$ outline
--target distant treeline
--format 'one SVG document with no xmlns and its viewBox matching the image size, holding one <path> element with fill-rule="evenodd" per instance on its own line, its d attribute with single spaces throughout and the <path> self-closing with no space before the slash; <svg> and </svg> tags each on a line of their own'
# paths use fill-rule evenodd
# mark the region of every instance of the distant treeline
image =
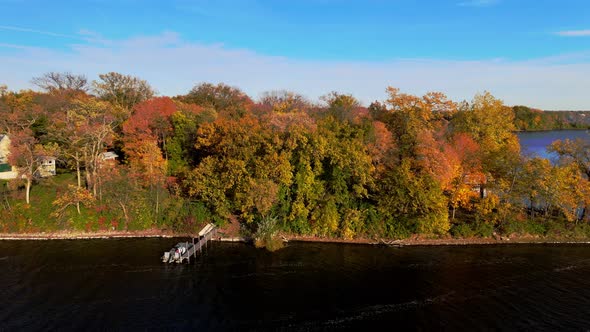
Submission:
<svg viewBox="0 0 590 332">
<path fill-rule="evenodd" d="M 515 125 L 518 131 L 524 131 L 555 130 L 566 129 L 586 129 L 590 128 L 590 111 L 544 111 L 523 106 L 514 106 L 513 108 L 515 116 Z"/>
<path fill-rule="evenodd" d="M 398 238 L 414 234 L 470 236 L 491 236 L 493 232 L 562 235 L 577 229 L 576 234 L 590 235 L 586 210 L 590 199 L 590 148 L 586 141 L 555 142 L 550 148 L 562 158 L 556 166 L 545 159 L 521 157 L 516 129 L 553 129 L 567 119 L 560 114 L 508 107 L 489 93 L 477 94 L 471 102 L 456 103 L 437 91 L 419 97 L 401 92 L 397 88 L 387 87 L 388 99 L 363 107 L 352 95 L 331 92 L 315 104 L 295 92 L 271 91 L 254 100 L 237 88 L 222 84 L 199 83 L 185 95 L 158 98 L 147 81 L 117 73 L 106 73 L 89 84 L 84 76 L 62 73 L 49 73 L 32 80 L 42 91 L 11 91 L 6 87 L 0 88 L 0 131 L 11 139 L 8 163 L 19 171 L 18 178 L 4 183 L 0 192 L 0 231 L 12 232 L 51 231 L 61 229 L 105 230 L 110 229 L 171 229 L 179 232 L 193 231 L 206 220 L 223 224 L 232 219 L 242 224 L 242 231 L 262 237 L 279 232 L 350 239 L 359 237 Z M 38 171 L 49 155 L 58 159 L 58 177 L 39 178 Z M 119 158 L 115 161 L 104 158 L 107 151 Z"/>
</svg>

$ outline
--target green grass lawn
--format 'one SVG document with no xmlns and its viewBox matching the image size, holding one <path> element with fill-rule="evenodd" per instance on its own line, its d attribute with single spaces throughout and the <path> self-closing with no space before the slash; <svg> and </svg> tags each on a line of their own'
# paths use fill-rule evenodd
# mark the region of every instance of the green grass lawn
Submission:
<svg viewBox="0 0 590 332">
<path fill-rule="evenodd" d="M 68 228 L 67 225 L 51 215 L 54 210 L 53 204 L 59 193 L 67 189 L 68 184 L 76 184 L 75 174 L 69 173 L 58 174 L 58 175 L 40 180 L 32 185 L 30 196 L 31 203 L 27 205 L 25 202 L 25 192 L 23 187 L 15 188 L 5 181 L 1 184 L 2 196 L 2 203 L 0 219 L 0 230 L 11 232 L 49 232 Z"/>
</svg>

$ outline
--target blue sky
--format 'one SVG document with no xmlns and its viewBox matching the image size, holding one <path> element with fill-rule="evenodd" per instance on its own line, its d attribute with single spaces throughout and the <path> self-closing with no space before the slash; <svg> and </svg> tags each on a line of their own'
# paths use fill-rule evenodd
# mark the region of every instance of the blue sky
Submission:
<svg viewBox="0 0 590 332">
<path fill-rule="evenodd" d="M 390 84 L 407 92 L 418 94 L 433 90 L 441 91 L 458 100 L 469 99 L 476 93 L 487 90 L 511 104 L 524 104 L 546 109 L 590 109 L 590 44 L 590 1 L 508 0 L 449 0 L 431 1 L 391 0 L 343 1 L 339 0 L 261 1 L 141 1 L 137 0 L 49 1 L 0 0 L 0 82 L 12 89 L 28 88 L 30 78 L 48 71 L 68 71 L 87 74 L 92 80 L 99 73 L 111 71 L 133 74 L 146 79 L 163 95 L 183 94 L 199 81 L 222 82 L 238 86 L 255 98 L 262 92 L 274 89 L 295 90 L 313 99 L 332 90 L 353 94 L 365 103 L 385 98 L 384 90 Z"/>
</svg>

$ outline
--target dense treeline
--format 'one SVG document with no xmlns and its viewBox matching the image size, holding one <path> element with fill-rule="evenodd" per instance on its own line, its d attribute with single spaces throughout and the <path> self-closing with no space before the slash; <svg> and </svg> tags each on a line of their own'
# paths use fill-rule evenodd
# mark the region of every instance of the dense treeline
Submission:
<svg viewBox="0 0 590 332">
<path fill-rule="evenodd" d="M 514 106 L 513 108 L 515 115 L 515 123 L 517 130 L 524 131 L 554 130 L 567 129 L 590 129 L 590 111 L 542 111 L 537 109 L 533 109 L 525 106 Z"/>
<path fill-rule="evenodd" d="M 1 231 L 50 231 L 60 229 L 172 229 L 180 232 L 193 230 L 205 221 L 239 220 L 245 232 L 281 232 L 351 239 L 356 237 L 397 238 L 415 234 L 473 236 L 490 236 L 492 232 L 549 233 L 557 228 L 557 234 L 569 224 L 587 225 L 590 194 L 590 150 L 587 142 L 557 141 L 551 148 L 562 157 L 557 165 L 540 158 L 523 159 L 515 132 L 523 113 L 522 108 L 510 108 L 488 93 L 476 95 L 471 102 L 455 103 L 439 92 L 416 97 L 389 87 L 387 99 L 364 108 L 352 95 L 333 92 L 324 96 L 320 104 L 312 103 L 300 95 L 284 91 L 268 92 L 255 101 L 238 89 L 222 84 L 199 84 L 185 95 L 173 97 L 154 97 L 154 90 L 144 80 L 116 73 L 105 74 L 89 84 L 85 77 L 66 73 L 50 73 L 32 80 L 43 92 L 0 90 L 0 131 L 11 137 L 10 164 L 18 168 L 19 178 L 3 184 Z M 57 156 L 60 167 L 58 177 L 39 179 L 36 172 L 45 156 Z M 116 162 L 103 161 L 104 151 L 114 151 L 120 156 Z"/>
</svg>

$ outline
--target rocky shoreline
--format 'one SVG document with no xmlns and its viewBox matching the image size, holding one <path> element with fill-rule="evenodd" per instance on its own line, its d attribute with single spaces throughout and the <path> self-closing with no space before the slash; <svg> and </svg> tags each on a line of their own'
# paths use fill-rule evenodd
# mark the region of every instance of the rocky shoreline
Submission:
<svg viewBox="0 0 590 332">
<path fill-rule="evenodd" d="M 424 238 L 416 237 L 400 240 L 353 239 L 349 240 L 336 238 L 328 238 L 305 236 L 296 236 L 282 235 L 283 242 L 305 242 L 328 243 L 356 244 L 371 245 L 381 245 L 397 247 L 410 246 L 455 246 L 478 245 L 521 244 L 590 244 L 590 239 L 576 239 L 566 238 L 562 239 L 534 237 L 488 238 Z M 167 238 L 189 237 L 191 235 L 153 230 L 141 231 L 95 232 L 90 233 L 86 232 L 74 232 L 36 233 L 0 233 L 0 240 L 73 240 L 96 239 Z M 232 236 L 225 234 L 223 236 L 215 238 L 214 240 L 224 242 L 251 242 L 251 239 L 238 236 Z"/>
</svg>

